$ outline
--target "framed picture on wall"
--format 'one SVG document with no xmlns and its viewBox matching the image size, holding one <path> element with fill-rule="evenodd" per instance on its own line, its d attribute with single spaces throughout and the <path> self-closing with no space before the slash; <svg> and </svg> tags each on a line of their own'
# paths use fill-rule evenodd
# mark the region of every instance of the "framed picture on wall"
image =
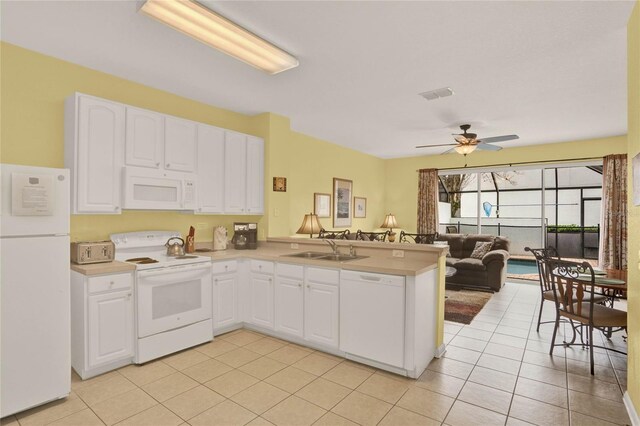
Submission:
<svg viewBox="0 0 640 426">
<path fill-rule="evenodd" d="M 354 197 L 354 206 L 353 217 L 356 218 L 366 218 L 366 198 L 362 197 Z"/>
<path fill-rule="evenodd" d="M 333 213 L 333 228 L 350 227 L 352 223 L 351 219 L 352 217 L 352 181 L 350 180 L 338 178 L 333 178 L 333 194 L 334 198 Z"/>
<path fill-rule="evenodd" d="M 314 213 L 320 218 L 326 218 L 331 217 L 331 194 L 319 193 L 314 193 Z"/>
<path fill-rule="evenodd" d="M 640 152 L 632 159 L 632 176 L 633 180 L 632 184 L 633 194 L 633 202 L 635 206 L 640 206 Z"/>
</svg>

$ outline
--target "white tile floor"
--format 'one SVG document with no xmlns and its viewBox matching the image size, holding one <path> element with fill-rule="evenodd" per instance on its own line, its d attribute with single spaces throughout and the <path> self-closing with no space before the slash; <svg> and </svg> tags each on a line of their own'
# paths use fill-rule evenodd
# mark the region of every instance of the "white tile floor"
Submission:
<svg viewBox="0 0 640 426">
<path fill-rule="evenodd" d="M 433 361 L 418 381 L 408 379 L 255 333 L 241 330 L 218 337 L 215 341 L 141 366 L 131 366 L 85 381 L 74 375 L 71 397 L 3 419 L 1 425 L 182 425 L 376 425 L 518 425 L 522 424 L 563 425 L 628 424 L 629 420 L 621 400 L 626 384 L 626 358 L 599 350 L 596 354 L 597 371 L 595 377 L 590 377 L 587 350 L 558 348 L 552 358 L 548 355 L 552 324 L 543 325 L 540 333 L 535 332 L 539 294 L 537 286 L 509 283 L 494 296 L 469 326 L 446 322 L 445 336 L 448 347 L 445 357 Z M 626 347 L 619 335 L 610 344 Z M 552 308 L 549 304 L 544 317 L 552 317 Z"/>
</svg>

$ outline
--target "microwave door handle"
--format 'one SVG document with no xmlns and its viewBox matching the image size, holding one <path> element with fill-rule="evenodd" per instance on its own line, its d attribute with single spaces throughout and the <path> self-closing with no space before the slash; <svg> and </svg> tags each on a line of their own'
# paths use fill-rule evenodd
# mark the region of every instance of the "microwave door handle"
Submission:
<svg viewBox="0 0 640 426">
<path fill-rule="evenodd" d="M 184 179 L 181 179 L 181 204 L 181 208 L 184 208 L 185 202 L 185 183 Z"/>
</svg>

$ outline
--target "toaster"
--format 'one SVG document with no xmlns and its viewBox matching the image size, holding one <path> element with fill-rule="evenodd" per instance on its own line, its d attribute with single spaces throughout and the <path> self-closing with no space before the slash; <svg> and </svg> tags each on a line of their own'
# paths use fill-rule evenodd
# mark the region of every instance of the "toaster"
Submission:
<svg viewBox="0 0 640 426">
<path fill-rule="evenodd" d="M 77 264 L 85 264 L 109 262 L 114 260 L 115 252 L 115 244 L 111 241 L 99 241 L 95 242 L 71 242 L 71 251 L 70 255 L 71 261 Z"/>
</svg>

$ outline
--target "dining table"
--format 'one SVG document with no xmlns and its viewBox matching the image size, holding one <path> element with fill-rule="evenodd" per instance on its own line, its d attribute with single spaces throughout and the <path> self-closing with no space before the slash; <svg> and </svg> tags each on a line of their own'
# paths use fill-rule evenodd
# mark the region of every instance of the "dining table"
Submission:
<svg viewBox="0 0 640 426">
<path fill-rule="evenodd" d="M 607 306 L 612 307 L 616 298 L 626 298 L 627 286 L 627 270 L 615 269 L 594 269 L 594 286 L 600 289 L 600 293 L 608 297 L 608 301 Z M 590 273 L 578 276 L 578 280 L 585 282 L 586 281 L 591 281 Z"/>
</svg>

